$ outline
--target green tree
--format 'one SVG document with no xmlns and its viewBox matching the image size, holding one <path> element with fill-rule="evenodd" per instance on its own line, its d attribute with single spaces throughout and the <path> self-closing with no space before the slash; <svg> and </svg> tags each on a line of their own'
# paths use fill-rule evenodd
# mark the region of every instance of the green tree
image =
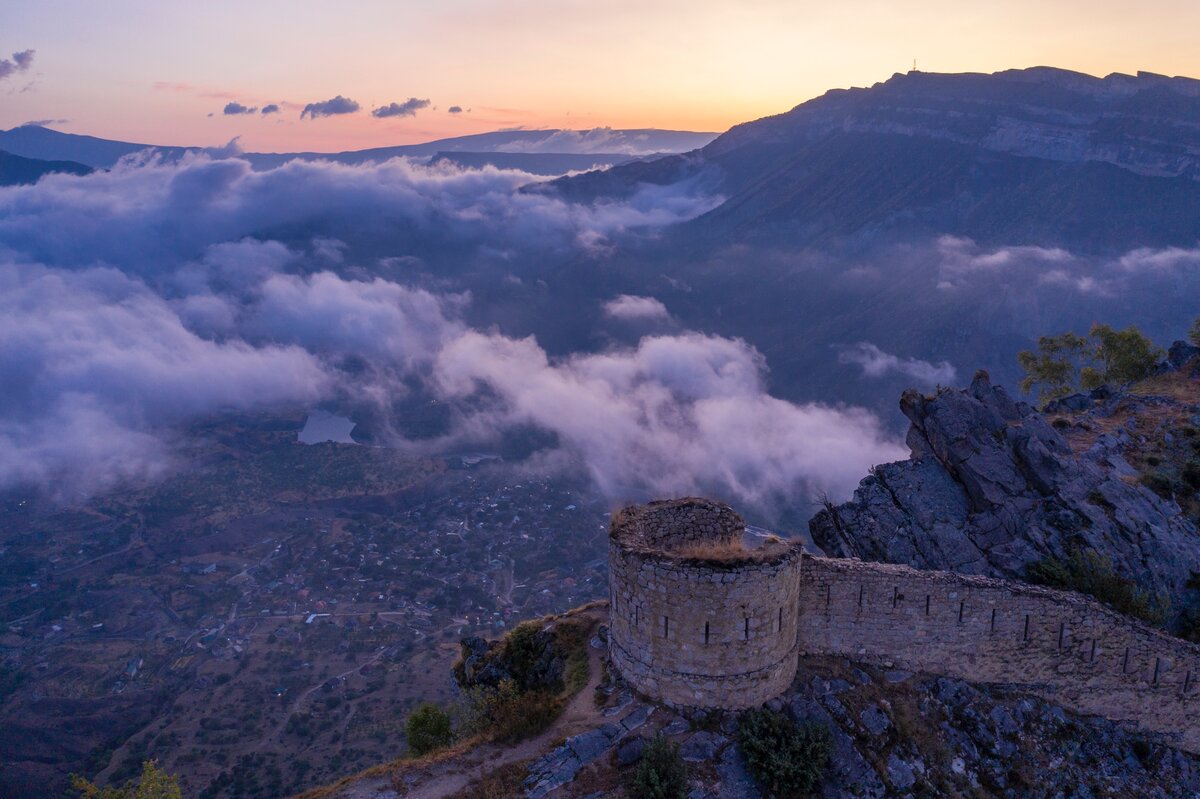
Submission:
<svg viewBox="0 0 1200 799">
<path fill-rule="evenodd" d="M 1197 318 L 1193 323 L 1189 330 L 1188 339 L 1191 344 L 1200 348 L 1200 318 Z"/>
<path fill-rule="evenodd" d="M 1092 350 L 1088 339 L 1071 332 L 1067 332 L 1056 336 L 1043 336 L 1038 339 L 1038 347 L 1036 352 L 1026 350 L 1018 353 L 1018 361 L 1026 374 L 1019 387 L 1026 393 L 1037 391 L 1039 404 L 1070 394 L 1081 381 L 1081 373 L 1091 368 Z M 1088 371 L 1088 380 L 1093 379 Z"/>
<path fill-rule="evenodd" d="M 746 711 L 740 719 L 737 734 L 738 744 L 746 760 L 748 770 L 768 795 L 777 799 L 789 799 L 809 796 L 816 789 L 824 775 L 831 751 L 831 737 L 827 726 L 811 721 L 799 725 L 788 715 L 765 708 Z"/>
<path fill-rule="evenodd" d="M 1037 351 L 1024 350 L 1018 353 L 1018 361 L 1025 373 L 1020 385 L 1025 393 L 1036 393 L 1040 405 L 1080 390 L 1089 390 L 1106 383 L 1128 384 L 1151 376 L 1165 353 L 1134 325 L 1118 331 L 1108 325 L 1094 324 L 1086 337 L 1070 332 L 1038 338 Z"/>
<path fill-rule="evenodd" d="M 1144 379 L 1152 375 L 1157 365 L 1166 354 L 1134 325 L 1118 331 L 1107 325 L 1094 324 L 1089 333 L 1095 344 L 1096 357 L 1103 366 L 1103 381 L 1125 384 Z"/>
<path fill-rule="evenodd" d="M 646 746 L 636 769 L 629 784 L 629 792 L 634 799 L 682 799 L 686 796 L 688 783 L 688 774 L 686 765 L 683 761 L 678 747 L 659 733 Z"/>
<path fill-rule="evenodd" d="M 182 799 L 182 793 L 176 777 L 160 769 L 155 760 L 148 760 L 143 763 L 142 773 L 139 778 L 128 782 L 122 787 L 101 787 L 81 777 L 73 775 L 71 781 L 73 789 L 79 792 L 80 799 Z"/>
<path fill-rule="evenodd" d="M 406 722 L 406 733 L 410 752 L 417 757 L 447 746 L 454 740 L 451 718 L 448 713 L 433 703 L 426 702 L 417 707 L 409 716 Z"/>
</svg>

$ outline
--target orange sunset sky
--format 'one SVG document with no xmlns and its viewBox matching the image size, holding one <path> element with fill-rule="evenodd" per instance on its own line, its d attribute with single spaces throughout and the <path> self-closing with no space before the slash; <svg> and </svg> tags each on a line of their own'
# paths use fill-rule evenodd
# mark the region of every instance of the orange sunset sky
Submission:
<svg viewBox="0 0 1200 799">
<path fill-rule="evenodd" d="M 913 66 L 929 71 L 989 71 L 1043 64 L 1098 74 L 1143 70 L 1200 77 L 1200 1 L 1164 0 L 1141 2 L 1055 0 L 870 2 L 546 0 L 442 0 L 435 2 L 367 0 L 269 0 L 193 3 L 134 0 L 40 0 L 0 6 L 0 56 L 34 49 L 33 66 L 0 82 L 0 128 L 41 120 L 61 130 L 148 143 L 215 146 L 239 135 L 244 147 L 260 151 L 339 150 L 414 142 L 510 127 L 650 127 L 720 131 L 734 124 L 787 109 L 830 88 L 869 85 Z M 301 120 L 303 106 L 341 95 L 358 103 L 359 112 Z M 431 101 L 412 115 L 375 119 L 372 109 L 413 98 Z M 229 101 L 257 109 L 276 103 L 279 113 L 224 114 Z"/>
</svg>

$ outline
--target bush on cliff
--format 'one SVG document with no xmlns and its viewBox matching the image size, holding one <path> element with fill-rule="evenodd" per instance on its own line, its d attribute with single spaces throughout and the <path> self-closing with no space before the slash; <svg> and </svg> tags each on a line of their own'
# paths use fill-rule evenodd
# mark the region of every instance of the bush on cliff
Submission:
<svg viewBox="0 0 1200 799">
<path fill-rule="evenodd" d="M 1068 332 L 1055 336 L 1039 337 L 1037 350 L 1018 352 L 1018 361 L 1025 373 L 1020 389 L 1028 394 L 1037 390 L 1039 403 L 1066 396 L 1079 390 L 1090 390 L 1106 383 L 1127 384 L 1151 376 L 1165 353 L 1134 325 L 1118 331 L 1108 325 L 1092 325 L 1087 337 Z"/>
<path fill-rule="evenodd" d="M 1027 578 L 1032 583 L 1070 590 L 1088 595 L 1125 614 L 1158 626 L 1164 626 L 1170 616 L 1170 600 L 1164 595 L 1152 595 L 1132 580 L 1117 574 L 1110 558 L 1092 549 L 1073 549 L 1065 560 L 1052 557 L 1047 557 L 1026 566 Z"/>
<path fill-rule="evenodd" d="M 409 750 L 411 754 L 418 757 L 447 746 L 453 742 L 454 736 L 451 718 L 448 713 L 432 703 L 426 702 L 417 707 L 409 716 L 405 726 Z"/>
<path fill-rule="evenodd" d="M 549 621 L 527 621 L 516 626 L 502 640 L 490 642 L 474 637 L 462 640 L 462 657 L 454 668 L 455 677 L 463 692 L 461 708 L 461 728 L 465 734 L 486 736 L 504 742 L 513 742 L 540 732 L 551 724 L 571 696 L 586 684 L 588 677 L 588 646 L 593 624 L 585 618 L 566 615 Z"/>
<path fill-rule="evenodd" d="M 71 778 L 72 788 L 77 791 L 80 799 L 182 799 L 182 793 L 176 777 L 159 768 L 155 760 L 148 760 L 143 763 L 142 772 L 136 780 L 132 780 L 120 787 L 102 787 L 74 774 Z"/>
<path fill-rule="evenodd" d="M 678 746 L 659 734 L 647 744 L 629 783 L 628 790 L 633 799 L 682 799 L 687 795 L 688 774 L 686 765 L 683 761 Z"/>
<path fill-rule="evenodd" d="M 747 711 L 740 717 L 737 740 L 751 774 L 759 783 L 767 795 L 782 799 L 808 796 L 815 790 L 823 777 L 831 753 L 831 737 L 827 726 L 812 721 L 799 724 L 783 713 L 763 708 Z"/>
<path fill-rule="evenodd" d="M 514 680 L 505 680 L 496 686 L 477 685 L 464 690 L 461 712 L 463 730 L 469 734 L 483 735 L 502 742 L 511 743 L 534 735 L 549 727 L 566 703 L 566 696 L 543 689 L 523 691 Z"/>
</svg>

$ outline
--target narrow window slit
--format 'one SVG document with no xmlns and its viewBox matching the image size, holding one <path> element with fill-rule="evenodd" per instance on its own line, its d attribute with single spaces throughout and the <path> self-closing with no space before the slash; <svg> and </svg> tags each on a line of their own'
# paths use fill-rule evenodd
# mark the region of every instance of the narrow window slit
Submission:
<svg viewBox="0 0 1200 799">
<path fill-rule="evenodd" d="M 669 617 L 664 616 L 663 619 L 664 620 L 663 635 L 664 639 L 669 637 Z"/>
<path fill-rule="evenodd" d="M 958 622 L 961 624 L 963 621 L 965 609 L 965 600 L 960 602 L 960 606 L 958 614 Z"/>
<path fill-rule="evenodd" d="M 783 609 L 781 606 L 778 611 L 778 627 L 777 632 L 782 632 L 783 618 Z"/>
<path fill-rule="evenodd" d="M 1186 672 L 1183 687 L 1183 692 L 1185 695 L 1188 691 L 1190 686 L 1190 670 Z"/>
<path fill-rule="evenodd" d="M 744 639 L 748 641 L 749 635 L 749 631 L 750 621 L 749 617 L 744 617 Z"/>
<path fill-rule="evenodd" d="M 927 594 L 925 600 L 925 615 L 930 615 L 931 603 L 931 596 Z"/>
<path fill-rule="evenodd" d="M 1127 673 L 1128 669 L 1128 663 L 1129 659 L 1130 651 L 1127 646 L 1124 651 L 1122 666 L 1122 674 Z"/>
<path fill-rule="evenodd" d="M 710 640 L 710 623 L 705 621 L 704 632 L 704 642 L 707 646 Z"/>
<path fill-rule="evenodd" d="M 997 611 L 994 607 L 991 611 L 990 622 L 990 632 L 994 632 L 996 623 L 996 615 Z"/>
<path fill-rule="evenodd" d="M 1058 649 L 1062 650 L 1065 636 L 1065 623 L 1060 622 L 1060 627 L 1058 637 Z"/>
<path fill-rule="evenodd" d="M 858 605 L 860 609 L 863 606 L 864 596 L 864 587 L 860 585 L 858 600 Z"/>
<path fill-rule="evenodd" d="M 893 591 L 892 606 L 894 608 L 896 608 L 898 604 L 898 587 L 894 587 Z"/>
<path fill-rule="evenodd" d="M 1029 640 L 1030 616 L 1029 614 L 1025 614 L 1024 621 L 1023 640 Z"/>
<path fill-rule="evenodd" d="M 1161 660 L 1159 658 L 1155 658 L 1155 666 L 1152 680 L 1152 684 L 1157 684 L 1160 671 Z"/>
<path fill-rule="evenodd" d="M 1091 649 L 1090 651 L 1089 662 L 1095 663 L 1097 644 L 1097 639 L 1093 638 L 1091 642 Z"/>
</svg>

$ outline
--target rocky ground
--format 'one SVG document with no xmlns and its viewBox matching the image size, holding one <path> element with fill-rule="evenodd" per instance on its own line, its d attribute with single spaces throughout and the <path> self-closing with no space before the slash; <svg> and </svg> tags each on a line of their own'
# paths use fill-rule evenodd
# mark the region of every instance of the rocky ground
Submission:
<svg viewBox="0 0 1200 799">
<path fill-rule="evenodd" d="M 813 539 L 828 555 L 901 563 L 919 567 L 1022 579 L 1028 563 L 1047 556 L 1063 557 L 1073 548 L 1092 548 L 1109 557 L 1119 573 L 1132 577 L 1149 588 L 1180 596 L 1200 559 L 1200 534 L 1190 513 L 1200 482 L 1200 463 L 1195 464 L 1197 427 L 1200 423 L 1200 381 L 1194 369 L 1195 349 L 1177 344 L 1159 376 L 1119 392 L 1108 388 L 1054 402 L 1045 415 L 991 384 L 986 373 L 979 373 L 968 389 L 943 389 L 931 397 L 909 390 L 901 399 L 901 409 L 912 423 L 906 440 L 913 452 L 909 460 L 877 466 L 845 505 L 830 505 L 809 523 Z M 1177 443 L 1172 455 L 1148 452 L 1164 441 Z"/>
<path fill-rule="evenodd" d="M 790 690 L 770 705 L 799 719 L 824 723 L 832 733 L 832 754 L 818 795 L 825 798 L 900 799 L 911 797 L 1042 797 L 1049 799 L 1098 799 L 1102 797 L 1193 797 L 1200 793 L 1200 758 L 1172 749 L 1151 736 L 1131 732 L 1105 720 L 1076 715 L 1053 704 L 1000 687 L 986 687 L 937 676 L 881 669 L 834 658 L 805 658 Z M 530 742 L 476 756 L 491 743 L 418 769 L 351 783 L 324 795 L 362 799 L 398 799 L 403 796 L 435 796 L 543 799 L 561 797 L 621 797 L 648 741 L 660 732 L 678 744 L 689 773 L 689 799 L 752 799 L 762 796 L 735 741 L 739 714 L 728 712 L 679 712 L 639 697 L 599 657 L 602 679 L 593 678 L 562 721 Z M 602 652 L 603 631 L 591 649 Z"/>
</svg>

